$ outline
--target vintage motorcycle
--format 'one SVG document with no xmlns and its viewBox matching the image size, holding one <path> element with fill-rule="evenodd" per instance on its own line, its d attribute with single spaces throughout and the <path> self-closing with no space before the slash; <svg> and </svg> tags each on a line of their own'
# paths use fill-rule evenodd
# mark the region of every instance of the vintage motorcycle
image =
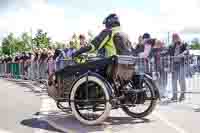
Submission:
<svg viewBox="0 0 200 133">
<path fill-rule="evenodd" d="M 151 77 L 147 74 L 143 73 L 137 73 L 137 57 L 129 56 L 124 56 L 115 56 L 107 58 L 95 57 L 87 58 L 85 63 L 77 63 L 73 60 L 67 60 L 68 64 L 62 69 L 58 70 L 49 77 L 48 82 L 48 95 L 54 99 L 57 103 L 57 107 L 63 111 L 67 112 L 71 112 L 79 121 L 87 125 L 93 125 L 98 124 L 102 122 L 108 117 L 111 110 L 121 108 L 125 113 L 134 118 L 142 118 L 150 114 L 154 109 L 157 103 L 159 96 L 159 92 Z M 139 106 L 142 106 L 142 111 L 136 111 Z"/>
</svg>

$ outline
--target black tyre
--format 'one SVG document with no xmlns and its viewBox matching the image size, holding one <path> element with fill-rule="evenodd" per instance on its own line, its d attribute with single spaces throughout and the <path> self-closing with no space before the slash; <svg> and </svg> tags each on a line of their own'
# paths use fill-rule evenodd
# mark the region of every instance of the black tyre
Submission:
<svg viewBox="0 0 200 133">
<path fill-rule="evenodd" d="M 144 92 L 140 93 L 133 94 L 133 96 L 132 96 L 134 100 L 133 100 L 131 104 L 133 104 L 133 106 L 122 106 L 122 110 L 128 115 L 134 118 L 142 118 L 147 116 L 155 109 L 157 102 L 156 93 L 155 95 L 156 90 L 155 92 L 156 87 L 154 83 L 153 81 L 152 83 L 152 80 L 146 77 L 144 77 L 142 81 L 142 88 L 146 87 Z M 140 112 L 136 112 L 138 111 L 131 110 L 131 108 L 136 109 L 137 109 L 139 105 L 146 107 L 148 107 L 144 109 Z M 137 89 L 137 85 L 135 83 L 137 82 L 133 82 L 131 83 L 132 85 L 132 89 Z M 149 105 L 146 105 L 145 101 L 150 101 Z M 148 97 L 147 90 L 149 91 L 150 97 Z"/>
<path fill-rule="evenodd" d="M 89 125 L 95 125 L 100 123 L 104 121 L 109 115 L 111 108 L 112 108 L 110 102 L 110 97 L 107 84 L 101 79 L 99 77 L 90 75 L 90 76 L 81 78 L 73 85 L 72 90 L 70 96 L 70 103 L 71 109 L 73 114 L 76 118 L 78 120 L 84 124 Z M 93 90 L 98 90 L 96 91 Z"/>
</svg>

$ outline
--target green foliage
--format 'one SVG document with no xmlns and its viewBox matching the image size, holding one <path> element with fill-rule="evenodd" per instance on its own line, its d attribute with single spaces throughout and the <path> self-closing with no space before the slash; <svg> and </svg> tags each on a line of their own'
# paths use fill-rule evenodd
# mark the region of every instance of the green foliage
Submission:
<svg viewBox="0 0 200 133">
<path fill-rule="evenodd" d="M 200 44 L 192 44 L 191 47 L 191 49 L 198 50 L 200 50 Z"/>
<path fill-rule="evenodd" d="M 27 34 L 29 33 L 24 32 L 26 33 L 24 33 L 19 37 L 18 38 L 13 35 L 15 34 L 11 33 L 7 36 L 8 37 L 3 38 L 2 43 L 2 54 L 9 55 L 14 55 L 15 53 L 19 53 L 27 51 L 30 51 L 31 49 L 31 37 Z"/>
<path fill-rule="evenodd" d="M 196 50 L 200 50 L 200 42 L 198 38 L 194 38 L 191 43 L 191 47 L 190 45 L 191 49 Z"/>
<path fill-rule="evenodd" d="M 3 55 L 2 48 L 1 46 L 0 48 L 0 56 L 2 56 Z"/>
<path fill-rule="evenodd" d="M 23 33 L 19 36 L 17 37 L 13 34 L 15 33 L 11 33 L 7 36 L 3 38 L 0 49 L 0 55 L 14 55 L 17 53 L 27 52 L 31 51 L 34 47 L 43 48 L 48 48 L 50 45 L 53 49 L 58 48 L 62 49 L 68 47 L 73 47 L 77 49 L 81 48 L 80 47 L 80 43 L 77 35 L 75 33 L 73 36 L 70 41 L 71 42 L 71 46 L 70 44 L 65 44 L 61 42 L 59 42 L 51 43 L 51 39 L 48 35 L 46 31 L 45 33 L 42 29 L 38 29 L 33 39 L 29 32 L 25 32 Z M 94 36 L 92 32 L 90 31 L 88 31 L 88 42 L 90 42 L 93 38 Z"/>
<path fill-rule="evenodd" d="M 66 47 L 64 43 L 59 42 L 55 42 L 55 46 L 54 44 L 55 48 L 61 49 L 64 49 Z"/>
<path fill-rule="evenodd" d="M 6 55 L 12 55 L 12 52 L 13 54 L 15 49 L 14 48 L 17 41 L 13 34 L 14 33 L 10 33 L 7 37 L 3 38 L 2 45 L 2 53 Z"/>
<path fill-rule="evenodd" d="M 48 38 L 47 32 L 43 32 L 43 30 L 41 29 L 39 29 L 36 34 L 35 38 L 33 38 L 33 43 L 36 47 L 43 48 L 48 48 L 50 46 L 50 42 L 51 38 L 49 36 Z"/>
<path fill-rule="evenodd" d="M 21 39 L 22 47 L 23 45 L 22 51 L 30 51 L 32 48 L 32 37 L 26 32 L 22 34 Z"/>
</svg>

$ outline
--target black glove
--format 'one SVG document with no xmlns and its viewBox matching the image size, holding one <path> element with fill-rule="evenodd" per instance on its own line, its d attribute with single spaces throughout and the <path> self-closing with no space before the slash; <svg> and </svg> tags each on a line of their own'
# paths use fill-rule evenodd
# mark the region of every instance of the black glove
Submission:
<svg viewBox="0 0 200 133">
<path fill-rule="evenodd" d="M 82 54 L 83 53 L 85 53 L 91 50 L 93 48 L 90 46 L 85 46 L 87 47 L 83 47 L 79 49 L 79 50 L 72 54 L 72 58 L 76 57 Z"/>
</svg>

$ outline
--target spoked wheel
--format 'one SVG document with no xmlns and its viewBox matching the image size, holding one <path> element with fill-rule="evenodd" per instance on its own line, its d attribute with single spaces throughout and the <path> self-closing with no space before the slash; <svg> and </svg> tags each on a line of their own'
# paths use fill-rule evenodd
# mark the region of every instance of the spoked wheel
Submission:
<svg viewBox="0 0 200 133">
<path fill-rule="evenodd" d="M 84 77 L 78 80 L 74 85 L 71 92 L 70 96 L 70 100 L 71 108 L 72 112 L 78 120 L 84 124 L 91 125 L 99 124 L 107 118 L 109 114 L 111 109 L 111 105 L 109 101 L 110 99 L 109 93 L 108 91 L 108 87 L 104 81 L 99 78 L 95 76 L 87 76 L 89 77 Z"/>
<path fill-rule="evenodd" d="M 56 83 L 56 76 L 57 75 L 53 74 L 49 76 L 47 86 L 47 92 L 50 97 L 54 98 L 58 97 L 59 94 L 58 93 Z"/>
<path fill-rule="evenodd" d="M 130 81 L 129 86 L 130 88 L 135 90 L 139 90 L 139 92 L 135 93 L 129 94 L 129 97 L 131 97 L 131 99 L 129 99 L 129 103 L 130 103 L 134 106 L 122 106 L 122 110 L 128 115 L 134 118 L 142 118 L 150 114 L 154 109 L 156 105 L 157 101 L 157 99 L 155 97 L 155 85 L 152 84 L 154 83 L 150 81 L 152 80 L 145 77 L 141 81 L 141 88 L 138 89 L 138 82 Z"/>
</svg>

